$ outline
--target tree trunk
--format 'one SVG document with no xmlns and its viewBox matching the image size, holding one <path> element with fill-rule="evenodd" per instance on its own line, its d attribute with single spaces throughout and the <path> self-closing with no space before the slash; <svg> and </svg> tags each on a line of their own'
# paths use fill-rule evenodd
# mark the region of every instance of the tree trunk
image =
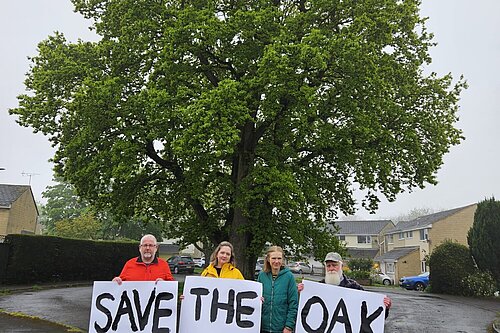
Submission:
<svg viewBox="0 0 500 333">
<path fill-rule="evenodd" d="M 253 280 L 255 272 L 255 266 L 257 255 L 249 252 L 252 236 L 249 231 L 241 231 L 242 227 L 249 223 L 249 219 L 241 214 L 241 209 L 235 209 L 235 211 L 229 240 L 233 246 L 237 267 L 242 273 L 245 278 Z"/>
</svg>

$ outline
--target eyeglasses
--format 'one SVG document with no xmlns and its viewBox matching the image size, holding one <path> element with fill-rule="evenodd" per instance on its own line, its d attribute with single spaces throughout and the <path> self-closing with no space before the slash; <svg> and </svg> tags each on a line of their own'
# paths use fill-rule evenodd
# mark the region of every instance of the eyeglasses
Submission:
<svg viewBox="0 0 500 333">
<path fill-rule="evenodd" d="M 153 244 L 142 244 L 139 246 L 146 248 L 154 248 L 157 246 Z"/>
</svg>

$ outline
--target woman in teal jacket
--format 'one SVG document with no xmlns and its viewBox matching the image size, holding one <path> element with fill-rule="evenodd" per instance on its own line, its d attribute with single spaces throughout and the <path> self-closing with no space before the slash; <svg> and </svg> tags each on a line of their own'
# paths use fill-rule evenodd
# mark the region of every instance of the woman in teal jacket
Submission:
<svg viewBox="0 0 500 333">
<path fill-rule="evenodd" d="M 288 268 L 283 266 L 283 251 L 281 247 L 277 246 L 271 246 L 268 250 L 266 256 L 263 270 L 259 274 L 257 281 L 262 283 L 264 301 L 262 310 L 261 333 L 290 333 L 294 331 L 298 307 L 298 292 L 294 276 Z"/>
</svg>

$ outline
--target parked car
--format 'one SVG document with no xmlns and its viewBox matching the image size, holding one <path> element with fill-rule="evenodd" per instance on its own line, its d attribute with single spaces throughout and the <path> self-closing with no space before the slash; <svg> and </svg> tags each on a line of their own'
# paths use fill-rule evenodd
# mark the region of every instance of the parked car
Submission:
<svg viewBox="0 0 500 333">
<path fill-rule="evenodd" d="M 393 282 L 392 278 L 385 274 L 386 273 L 379 272 L 377 273 L 372 274 L 372 278 L 374 281 L 375 282 L 388 286 L 393 284 Z"/>
<path fill-rule="evenodd" d="M 196 267 L 203 267 L 205 264 L 205 258 L 194 258 L 193 260 Z"/>
<path fill-rule="evenodd" d="M 255 278 L 257 278 L 259 274 L 263 269 L 264 265 L 264 259 L 258 259 L 256 263 L 255 270 Z"/>
<path fill-rule="evenodd" d="M 399 285 L 404 288 L 409 290 L 413 290 L 422 291 L 426 288 L 429 283 L 429 272 L 426 272 L 416 276 L 402 277 L 399 282 Z"/>
<path fill-rule="evenodd" d="M 312 265 L 309 264 L 304 262 L 290 262 L 287 266 L 293 273 L 304 274 L 314 274 L 313 268 Z"/>
<path fill-rule="evenodd" d="M 168 264 L 172 273 L 177 274 L 183 272 L 192 274 L 194 271 L 195 264 L 192 258 L 193 257 L 187 256 L 176 255 L 171 257 L 167 260 Z"/>
</svg>

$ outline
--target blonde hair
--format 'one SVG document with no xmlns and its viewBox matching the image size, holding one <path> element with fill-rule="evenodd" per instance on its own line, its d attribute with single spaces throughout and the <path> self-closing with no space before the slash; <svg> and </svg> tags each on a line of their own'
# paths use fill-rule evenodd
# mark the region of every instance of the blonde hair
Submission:
<svg viewBox="0 0 500 333">
<path fill-rule="evenodd" d="M 266 253 L 263 271 L 266 272 L 270 272 L 271 270 L 271 265 L 269 259 L 270 253 L 275 252 L 281 252 L 281 253 L 284 258 L 284 253 L 283 249 L 279 246 L 274 245 L 269 247 Z"/>
<path fill-rule="evenodd" d="M 236 264 L 233 246 L 230 242 L 226 241 L 222 241 L 215 249 L 212 253 L 210 257 L 210 262 L 215 268 L 217 264 L 217 255 L 221 248 L 221 247 L 226 246 L 230 248 L 231 250 L 231 256 L 229 262 L 234 266 L 236 266 Z"/>
</svg>

